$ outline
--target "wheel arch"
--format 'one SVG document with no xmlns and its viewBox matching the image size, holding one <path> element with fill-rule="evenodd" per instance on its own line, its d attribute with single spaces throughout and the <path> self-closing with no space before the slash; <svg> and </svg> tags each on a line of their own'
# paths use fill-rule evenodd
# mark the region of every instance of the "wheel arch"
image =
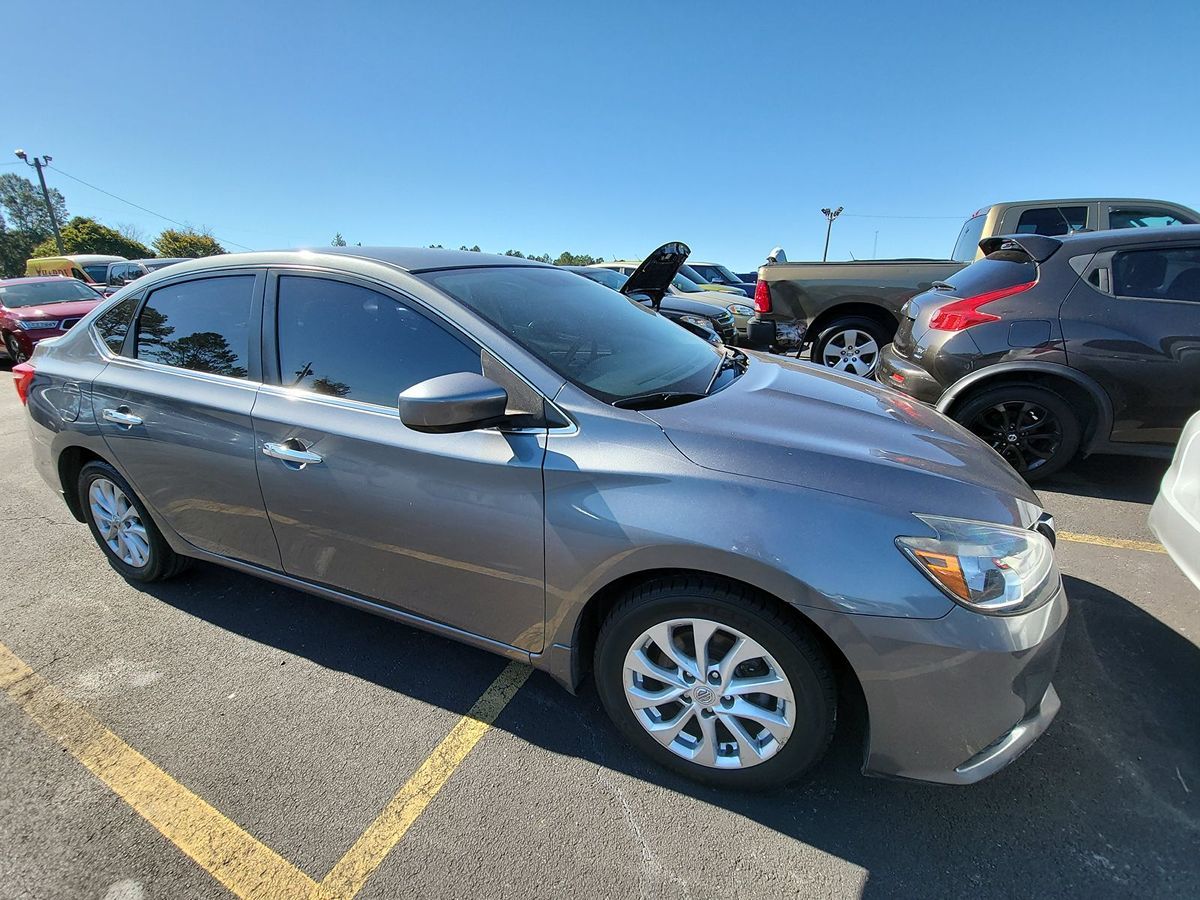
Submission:
<svg viewBox="0 0 1200 900">
<path fill-rule="evenodd" d="M 109 461 L 93 450 L 79 445 L 69 445 L 60 452 L 57 462 L 57 470 L 63 497 L 74 518 L 80 522 L 85 522 L 82 501 L 78 492 L 78 481 L 81 470 L 88 462 L 95 461 L 105 462 L 111 465 Z"/>
<path fill-rule="evenodd" d="M 875 298 L 867 296 L 849 296 L 838 300 L 835 305 L 829 307 L 822 311 L 809 323 L 806 339 L 810 342 L 816 340 L 817 336 L 831 324 L 839 319 L 858 316 L 873 320 L 885 328 L 890 336 L 895 334 L 899 324 L 897 314 L 887 305 Z"/>
<path fill-rule="evenodd" d="M 1113 418 L 1111 401 L 1104 389 L 1093 379 L 1077 370 L 1061 364 L 1037 361 L 996 364 L 968 374 L 953 384 L 943 393 L 936 406 L 939 412 L 952 416 L 955 410 L 971 397 L 985 390 L 1008 384 L 1029 384 L 1051 390 L 1063 396 L 1073 408 L 1083 413 L 1081 424 L 1083 431 L 1081 449 L 1085 454 L 1107 441 L 1111 433 Z"/>
</svg>

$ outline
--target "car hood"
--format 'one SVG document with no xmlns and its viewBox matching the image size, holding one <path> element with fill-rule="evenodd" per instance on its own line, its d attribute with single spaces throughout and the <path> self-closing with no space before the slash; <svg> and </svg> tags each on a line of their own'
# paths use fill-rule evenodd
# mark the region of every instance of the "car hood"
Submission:
<svg viewBox="0 0 1200 900">
<path fill-rule="evenodd" d="M 81 316 L 89 312 L 105 298 L 98 297 L 94 300 L 67 301 L 36 306 L 14 308 L 7 310 L 12 317 L 20 319 L 60 319 Z"/>
<path fill-rule="evenodd" d="M 885 388 L 808 363 L 752 353 L 746 373 L 727 388 L 703 399 L 672 407 L 644 411 L 690 461 L 705 468 L 849 496 L 910 512 L 946 515 L 1028 527 L 1041 511 L 1038 498 L 1023 480 L 993 450 L 956 423 L 932 409 Z"/>
</svg>

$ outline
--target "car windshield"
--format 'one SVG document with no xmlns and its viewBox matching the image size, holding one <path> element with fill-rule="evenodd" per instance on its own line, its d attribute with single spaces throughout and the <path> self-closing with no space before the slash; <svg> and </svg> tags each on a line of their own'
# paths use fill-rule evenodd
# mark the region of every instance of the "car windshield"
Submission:
<svg viewBox="0 0 1200 900">
<path fill-rule="evenodd" d="M 593 396 L 610 403 L 654 392 L 705 393 L 724 356 L 707 342 L 643 306 L 595 282 L 557 268 L 504 266 L 436 271 L 419 276 L 494 324 L 554 371 Z"/>
<path fill-rule="evenodd" d="M 693 268 L 687 265 L 683 265 L 678 272 L 697 285 L 702 285 L 710 283 Z"/>
<path fill-rule="evenodd" d="M 700 285 L 685 276 L 677 274 L 672 281 L 673 286 L 682 291 L 687 292 L 699 292 L 703 290 Z"/>
<path fill-rule="evenodd" d="M 18 308 L 54 304 L 52 303 L 100 299 L 101 295 L 89 286 L 76 280 L 63 278 L 50 281 L 0 284 L 0 304 L 7 308 Z"/>
<path fill-rule="evenodd" d="M 722 265 L 716 265 L 712 267 L 730 284 L 736 284 L 741 282 L 741 279 L 733 273 L 726 267 Z"/>
<path fill-rule="evenodd" d="M 84 271 L 91 280 L 96 283 L 103 283 L 107 280 L 108 263 L 100 263 L 98 264 L 89 264 L 82 267 Z"/>
<path fill-rule="evenodd" d="M 588 268 L 588 269 L 577 272 L 598 283 L 617 291 L 621 289 L 628 280 L 628 276 L 612 270 L 600 268 Z"/>
</svg>

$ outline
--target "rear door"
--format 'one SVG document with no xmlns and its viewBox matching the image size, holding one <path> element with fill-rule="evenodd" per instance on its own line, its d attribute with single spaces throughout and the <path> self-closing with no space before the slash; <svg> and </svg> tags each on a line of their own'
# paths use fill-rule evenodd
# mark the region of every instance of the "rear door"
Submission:
<svg viewBox="0 0 1200 900">
<path fill-rule="evenodd" d="M 268 377 L 254 410 L 260 480 L 286 572 L 529 651 L 542 649 L 544 618 L 544 563 L 541 429 L 509 434 L 492 428 L 456 434 L 423 434 L 407 429 L 398 418 L 398 394 L 417 383 L 446 373 L 482 371 L 481 348 L 411 298 L 370 283 L 338 275 L 281 271 L 268 282 L 266 306 Z"/>
<path fill-rule="evenodd" d="M 120 348 L 93 383 L 93 403 L 98 426 L 118 465 L 146 503 L 184 539 L 205 551 L 278 569 L 279 558 L 258 485 L 251 413 L 261 377 L 259 326 L 265 271 L 236 270 L 182 278 L 154 288 L 145 298 L 127 335 L 104 335 L 111 350 Z"/>
<path fill-rule="evenodd" d="M 1200 244 L 1165 243 L 1158 245 L 1139 244 L 1097 253 L 1060 308 L 1060 322 L 1069 364 L 1092 377 L 1110 396 L 1114 413 L 1113 441 L 1170 445 L 1176 441 L 1187 418 L 1200 406 Z"/>
</svg>

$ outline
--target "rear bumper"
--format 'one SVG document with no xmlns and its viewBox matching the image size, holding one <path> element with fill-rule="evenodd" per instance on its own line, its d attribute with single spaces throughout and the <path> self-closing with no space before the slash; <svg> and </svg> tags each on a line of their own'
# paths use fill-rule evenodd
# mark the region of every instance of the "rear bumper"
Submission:
<svg viewBox="0 0 1200 900">
<path fill-rule="evenodd" d="M 900 355 L 895 349 L 893 344 L 888 344 L 881 350 L 874 377 L 880 384 L 907 394 L 920 401 L 934 405 L 943 393 L 944 387 L 923 368 Z"/>
<path fill-rule="evenodd" d="M 1173 481 L 1169 475 L 1164 480 L 1164 486 L 1156 498 L 1149 517 L 1150 528 L 1179 568 L 1196 586 L 1200 589 L 1200 524 L 1192 519 L 1182 508 L 1167 486 L 1167 481 Z"/>
</svg>

